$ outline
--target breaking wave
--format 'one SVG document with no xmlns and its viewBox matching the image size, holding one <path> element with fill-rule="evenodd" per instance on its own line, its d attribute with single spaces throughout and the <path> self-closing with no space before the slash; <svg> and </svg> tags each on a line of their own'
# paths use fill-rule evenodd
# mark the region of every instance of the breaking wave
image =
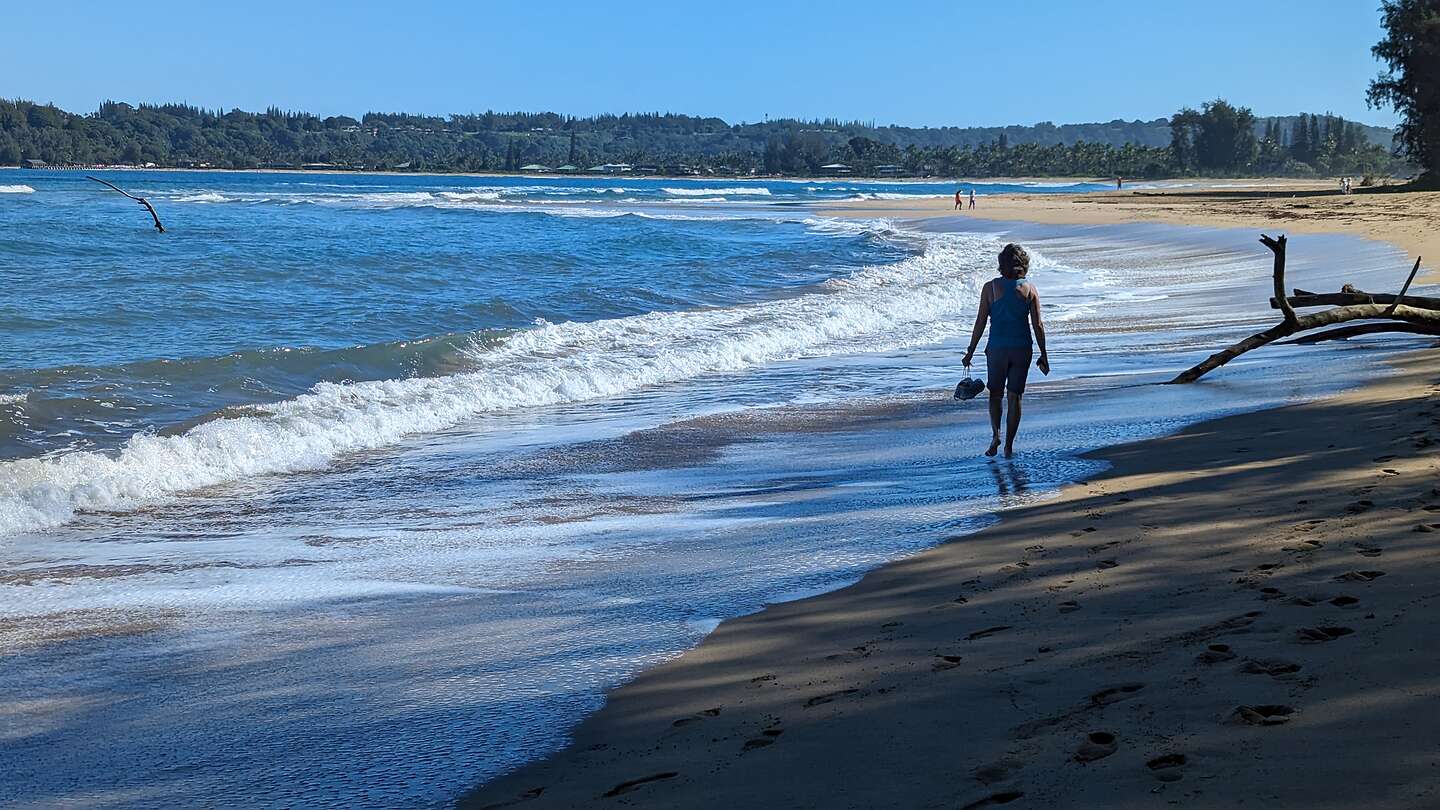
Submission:
<svg viewBox="0 0 1440 810">
<path fill-rule="evenodd" d="M 180 435 L 135 434 L 117 452 L 75 451 L 47 457 L 0 462 L 0 535 L 64 524 L 83 510 L 126 510 L 186 491 L 259 475 L 322 469 L 344 454 L 387 446 L 408 436 L 447 429 L 486 413 L 599 399 L 712 374 L 736 372 L 795 358 L 889 350 L 938 341 L 966 329 L 964 314 L 972 305 L 994 249 L 992 237 L 947 234 L 926 236 L 919 254 L 893 264 L 867 267 L 794 297 L 716 309 L 663 312 L 588 322 L 542 323 L 498 341 L 475 339 L 462 349 L 464 370 L 445 376 L 318 384 L 302 395 L 195 426 Z"/>
<path fill-rule="evenodd" d="M 753 187 L 701 188 L 661 188 L 663 192 L 674 196 L 695 197 L 734 196 L 771 196 L 771 191 L 764 187 L 757 186 Z"/>
</svg>

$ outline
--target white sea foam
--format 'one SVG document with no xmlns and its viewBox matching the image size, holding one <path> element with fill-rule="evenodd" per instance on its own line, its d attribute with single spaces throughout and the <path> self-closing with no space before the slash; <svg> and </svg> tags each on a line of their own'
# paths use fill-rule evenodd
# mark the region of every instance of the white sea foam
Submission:
<svg viewBox="0 0 1440 810">
<path fill-rule="evenodd" d="M 11 185 L 0 185 L 0 193 L 21 194 L 35 193 L 35 189 L 29 185 L 21 184 L 13 184 Z"/>
<path fill-rule="evenodd" d="M 439 198 L 446 200 L 457 201 L 488 200 L 499 200 L 503 197 L 500 191 L 482 190 L 473 190 L 471 191 L 447 191 L 439 192 Z"/>
<path fill-rule="evenodd" d="M 304 395 L 263 407 L 263 415 L 210 421 L 176 437 L 137 433 L 115 454 L 81 450 L 50 457 L 0 462 L 0 535 L 67 523 L 77 511 L 129 509 L 185 491 L 258 475 L 321 469 L 343 454 L 389 445 L 409 435 L 443 430 L 488 412 L 597 399 L 717 373 L 735 372 L 794 358 L 887 350 L 942 340 L 967 327 L 962 314 L 969 310 L 996 246 L 990 236 L 947 234 L 924 237 L 924 252 L 894 264 L 864 268 L 848 277 L 829 281 L 824 292 L 720 309 L 656 313 L 584 323 L 545 324 L 515 334 L 497 346 L 472 349 L 472 371 L 449 376 L 317 385 Z"/>
<path fill-rule="evenodd" d="M 28 397 L 28 393 L 19 393 L 15 394 L 0 394 L 0 405 L 6 405 L 21 404 L 27 401 Z"/>
<path fill-rule="evenodd" d="M 698 197 L 727 196 L 771 196 L 770 189 L 759 186 L 752 187 L 700 188 L 662 188 L 663 192 L 675 196 Z"/>
<path fill-rule="evenodd" d="M 202 192 L 193 194 L 183 195 L 175 198 L 173 202 L 188 203 L 221 203 L 230 201 L 230 199 L 223 195 L 215 192 Z"/>
<path fill-rule="evenodd" d="M 852 196 L 847 199 L 860 200 L 912 200 L 930 198 L 941 198 L 953 196 L 949 194 L 920 192 L 910 193 L 876 192 L 863 192 Z"/>
</svg>

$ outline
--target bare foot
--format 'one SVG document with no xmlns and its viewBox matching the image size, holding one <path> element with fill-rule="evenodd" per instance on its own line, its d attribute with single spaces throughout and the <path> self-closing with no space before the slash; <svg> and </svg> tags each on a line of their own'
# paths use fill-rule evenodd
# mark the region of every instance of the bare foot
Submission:
<svg viewBox="0 0 1440 810">
<path fill-rule="evenodd" d="M 992 441 L 989 447 L 985 452 L 984 455 L 988 457 L 992 457 L 996 456 L 1001 443 L 1001 438 L 997 435 L 992 438 Z"/>
<path fill-rule="evenodd" d="M 1004 450 L 1004 457 L 1008 459 L 1013 458 L 1014 452 L 1012 446 L 1007 445 Z"/>
</svg>

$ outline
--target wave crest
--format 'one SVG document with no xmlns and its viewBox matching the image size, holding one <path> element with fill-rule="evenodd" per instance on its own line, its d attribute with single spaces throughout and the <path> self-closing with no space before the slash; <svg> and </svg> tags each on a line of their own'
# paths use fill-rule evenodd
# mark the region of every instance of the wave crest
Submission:
<svg viewBox="0 0 1440 810">
<path fill-rule="evenodd" d="M 0 535 L 63 524 L 80 511 L 129 509 L 185 491 L 259 475 L 321 469 L 343 454 L 391 445 L 407 436 L 446 429 L 485 413 L 597 399 L 717 373 L 736 372 L 798 357 L 888 350 L 942 340 L 965 329 L 963 314 L 973 303 L 993 246 L 991 237 L 947 234 L 926 236 L 922 253 L 894 264 L 864 268 L 816 293 L 720 309 L 656 313 L 607 320 L 540 325 L 493 344 L 474 343 L 468 350 L 471 370 L 445 376 L 317 385 L 303 395 L 262 407 L 259 414 L 205 422 L 180 435 L 136 434 L 115 455 L 83 450 L 52 457 L 0 462 Z"/>
</svg>

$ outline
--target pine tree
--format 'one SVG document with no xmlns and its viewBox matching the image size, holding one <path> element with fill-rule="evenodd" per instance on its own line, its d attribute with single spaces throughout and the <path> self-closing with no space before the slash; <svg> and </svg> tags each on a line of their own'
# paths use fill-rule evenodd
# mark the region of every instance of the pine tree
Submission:
<svg viewBox="0 0 1440 810">
<path fill-rule="evenodd" d="M 1296 161 L 1309 162 L 1313 157 L 1311 153 L 1311 143 L 1309 137 L 1309 115 L 1301 113 L 1292 129 L 1290 138 L 1291 144 L 1290 149 L 1291 155 Z"/>
</svg>

